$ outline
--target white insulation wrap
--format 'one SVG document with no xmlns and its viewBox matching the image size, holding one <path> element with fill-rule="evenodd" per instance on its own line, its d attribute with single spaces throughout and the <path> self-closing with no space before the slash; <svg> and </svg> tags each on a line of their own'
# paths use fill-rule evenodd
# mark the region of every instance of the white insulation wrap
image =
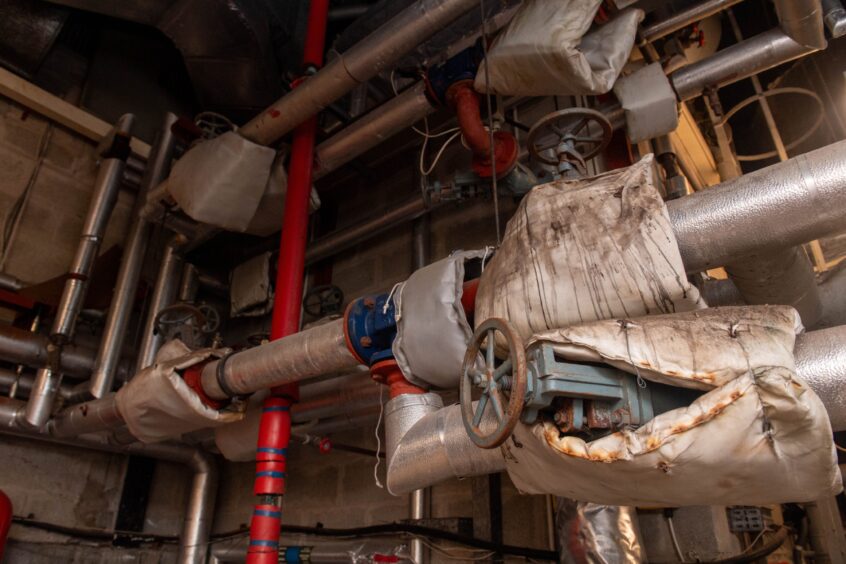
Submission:
<svg viewBox="0 0 846 564">
<path fill-rule="evenodd" d="M 165 344 L 160 350 L 153 365 L 139 373 L 117 392 L 115 398 L 119 411 L 131 433 L 142 442 L 153 443 L 175 438 L 187 433 L 238 421 L 243 417 L 243 413 L 219 411 L 206 406 L 196 393 L 188 386 L 178 372 L 224 353 L 229 349 L 202 349 L 193 352 L 180 341 L 174 340 Z"/>
<path fill-rule="evenodd" d="M 643 11 L 636 9 L 625 10 L 595 31 L 585 35 L 602 0 L 525 0 L 504 31 L 498 36 L 476 75 L 474 87 L 479 92 L 490 91 L 495 94 L 530 96 L 565 95 L 594 95 L 608 92 L 628 59 L 634 43 L 638 24 L 643 18 Z"/>
<path fill-rule="evenodd" d="M 465 268 L 465 261 L 475 258 L 483 259 L 485 251 L 458 251 L 448 257 L 414 272 L 407 281 L 397 288 L 394 295 L 398 331 L 392 347 L 396 359 L 406 379 L 420 387 L 457 388 L 461 375 L 461 369 L 465 354 L 473 333 L 461 303 Z"/>
<path fill-rule="evenodd" d="M 797 313 L 788 307 L 725 308 L 630 320 L 624 329 L 616 319 L 593 323 L 579 333 L 586 349 L 596 352 L 600 358 L 619 358 L 622 331 L 633 347 L 629 370 L 648 380 L 689 387 L 703 371 L 702 361 L 715 372 L 712 389 L 687 406 L 663 413 L 636 429 L 625 429 L 589 442 L 577 436 L 561 436 L 553 423 L 517 424 L 514 439 L 505 444 L 507 469 L 516 487 L 525 493 L 545 493 L 608 505 L 766 505 L 789 502 L 805 502 L 835 495 L 843 489 L 828 416 L 819 398 L 794 373 L 793 347 Z M 565 359 L 572 343 L 559 332 L 550 332 L 537 339 L 562 345 Z"/>
<path fill-rule="evenodd" d="M 687 311 L 705 306 L 696 288 L 688 283 L 664 203 L 656 187 L 652 154 L 630 167 L 579 180 L 561 180 L 537 186 L 529 192 L 508 224 L 501 247 L 482 273 L 476 300 L 475 320 L 478 324 L 493 316 L 507 319 L 526 341 L 535 333 L 595 320 Z"/>
</svg>

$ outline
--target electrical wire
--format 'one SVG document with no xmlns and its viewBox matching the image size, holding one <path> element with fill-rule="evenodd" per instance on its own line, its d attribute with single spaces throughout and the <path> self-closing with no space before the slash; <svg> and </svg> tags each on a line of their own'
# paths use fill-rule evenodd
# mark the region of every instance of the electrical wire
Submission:
<svg viewBox="0 0 846 564">
<path fill-rule="evenodd" d="M 671 515 L 667 515 L 666 519 L 673 546 L 679 560 L 682 563 L 686 562 L 680 547 L 673 523 L 673 519 Z"/>
<path fill-rule="evenodd" d="M 554 551 L 496 543 L 440 529 L 399 522 L 363 527 L 344 529 L 290 525 L 282 525 L 282 534 L 299 534 L 323 537 L 366 537 L 405 534 L 413 536 L 446 541 L 501 555 L 510 555 L 545 561 L 557 561 L 558 555 Z M 14 515 L 13 522 L 20 525 L 83 539 L 96 540 L 112 540 L 118 536 L 127 536 L 139 542 L 175 543 L 180 539 L 176 535 L 160 535 L 127 531 L 69 527 Z M 208 544 L 213 544 L 249 535 L 248 528 L 213 535 Z M 440 548 L 444 550 L 458 550 Z"/>
<path fill-rule="evenodd" d="M 378 455 L 381 450 L 381 438 L 379 434 L 379 431 L 383 417 L 384 409 L 383 396 L 384 386 L 379 383 L 379 400 L 380 410 L 374 432 L 377 444 L 376 453 L 376 461 L 373 470 L 373 474 L 375 485 L 381 489 L 384 489 L 384 486 L 380 480 L 378 475 L 378 471 L 381 463 L 381 459 Z"/>
<path fill-rule="evenodd" d="M 484 68 L 485 88 L 490 146 L 490 155 L 492 171 L 492 195 L 494 207 L 496 238 L 496 244 L 498 248 L 501 243 L 501 232 L 499 208 L 496 165 L 494 136 L 489 70 L 487 62 L 485 62 Z M 486 13 L 484 0 L 480 0 L 480 5 L 482 24 L 482 41 L 484 58 L 486 61 L 488 54 L 487 13 Z"/>
<path fill-rule="evenodd" d="M 425 177 L 429 175 L 435 169 L 445 150 L 455 139 L 461 135 L 460 130 L 448 138 L 442 145 L 429 167 L 424 166 L 426 150 L 428 142 L 428 137 L 425 138 L 420 154 L 419 163 L 419 169 L 421 174 Z"/>
</svg>

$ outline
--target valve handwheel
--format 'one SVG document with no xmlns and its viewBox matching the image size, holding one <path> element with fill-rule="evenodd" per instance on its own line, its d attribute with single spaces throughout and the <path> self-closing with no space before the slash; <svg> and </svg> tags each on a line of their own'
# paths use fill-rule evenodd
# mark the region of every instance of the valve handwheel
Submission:
<svg viewBox="0 0 846 564">
<path fill-rule="evenodd" d="M 581 159 L 588 160 L 601 152 L 610 142 L 612 134 L 612 126 L 603 113 L 589 108 L 569 108 L 548 114 L 535 123 L 528 134 L 527 141 L 528 150 L 537 161 L 550 165 L 559 165 L 559 159 L 549 157 L 543 154 L 546 150 L 558 148 L 569 141 L 570 150 L 577 152 Z"/>
<path fill-rule="evenodd" d="M 469 437 L 479 447 L 489 449 L 498 447 L 510 436 L 519 420 L 524 406 L 527 380 L 527 364 L 521 337 L 506 320 L 498 318 L 490 318 L 482 323 L 477 329 L 466 353 L 462 369 L 460 400 L 463 422 Z M 508 356 L 498 364 L 495 354 L 496 333 L 503 335 L 508 347 Z M 492 413 L 496 426 L 491 431 L 488 423 L 483 425 L 487 410 Z M 482 389 L 478 402 L 473 403 L 473 390 Z M 484 363 L 480 362 L 483 342 L 485 346 Z"/>
</svg>

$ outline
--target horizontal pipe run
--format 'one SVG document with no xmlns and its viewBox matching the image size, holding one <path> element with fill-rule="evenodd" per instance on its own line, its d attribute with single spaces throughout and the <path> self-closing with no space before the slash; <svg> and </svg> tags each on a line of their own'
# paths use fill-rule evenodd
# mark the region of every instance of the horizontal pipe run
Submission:
<svg viewBox="0 0 846 564">
<path fill-rule="evenodd" d="M 358 85 L 391 68 L 406 54 L 453 21 L 478 5 L 477 0 L 418 0 L 402 11 L 360 42 L 340 55 L 311 77 L 302 85 L 289 93 L 242 127 L 238 132 L 246 138 L 260 144 L 271 144 L 317 113 L 349 92 Z"/>
<path fill-rule="evenodd" d="M 641 34 L 644 40 L 648 42 L 654 41 L 727 9 L 741 2 L 743 0 L 708 0 L 698 3 L 686 9 L 673 14 L 669 17 L 641 28 Z"/>
<path fill-rule="evenodd" d="M 316 147 L 316 161 L 315 180 L 320 178 L 387 140 L 437 110 L 425 95 L 425 84 L 421 81 L 415 85 L 366 114 Z"/>
<path fill-rule="evenodd" d="M 740 257 L 801 244 L 846 230 L 846 141 L 840 141 L 682 198 L 667 202 L 668 212 L 687 273 L 693 273 L 724 265 Z"/>
<path fill-rule="evenodd" d="M 215 399 L 225 399 L 234 395 L 249 394 L 260 390 L 301 381 L 313 377 L 335 373 L 347 373 L 359 365 L 346 344 L 343 319 L 338 319 L 235 354 L 226 359 L 219 376 L 220 359 L 205 365 L 202 374 L 202 386 L 206 394 Z M 221 387 L 220 380 L 224 382 L 225 390 Z"/>
<path fill-rule="evenodd" d="M 711 56 L 677 70 L 669 76 L 679 100 L 684 101 L 700 96 L 706 88 L 716 88 L 724 86 L 811 53 L 817 50 L 800 44 L 793 40 L 780 29 L 772 29 L 724 49 Z"/>
<path fill-rule="evenodd" d="M 428 205 L 421 197 L 415 197 L 369 220 L 336 231 L 322 238 L 318 239 L 309 246 L 306 252 L 306 263 L 311 264 L 332 256 L 378 234 L 419 217 L 431 211 L 438 204 Z"/>
<path fill-rule="evenodd" d="M 797 375 L 807 383 L 819 396 L 827 411 L 834 431 L 846 431 L 846 325 L 810 332 L 798 336 L 794 352 Z"/>
<path fill-rule="evenodd" d="M 119 427 L 124 424 L 124 419 L 118 409 L 114 393 L 102 398 L 69 407 L 58 413 L 48 424 L 48 433 L 57 437 L 71 437 L 99 432 Z"/>
<path fill-rule="evenodd" d="M 0 359 L 16 364 L 20 364 L 34 368 L 42 368 L 47 366 L 48 362 L 47 348 L 49 341 L 47 336 L 20 329 L 0 323 Z M 62 372 L 75 377 L 89 377 L 93 369 L 96 352 L 78 345 L 68 344 L 63 347 L 60 359 Z M 117 374 L 121 378 L 127 378 L 130 373 L 130 362 L 122 361 L 118 366 Z"/>
</svg>

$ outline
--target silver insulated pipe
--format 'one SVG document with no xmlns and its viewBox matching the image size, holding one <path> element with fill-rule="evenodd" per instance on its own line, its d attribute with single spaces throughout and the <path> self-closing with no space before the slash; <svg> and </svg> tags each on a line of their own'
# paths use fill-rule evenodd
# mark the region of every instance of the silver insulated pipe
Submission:
<svg viewBox="0 0 846 564">
<path fill-rule="evenodd" d="M 102 160 L 78 247 L 67 278 L 51 331 L 51 344 L 48 348 L 49 366 L 38 370 L 35 383 L 26 407 L 25 420 L 33 426 L 40 427 L 46 423 L 50 416 L 61 379 L 59 360 L 62 346 L 72 339 L 78 314 L 82 308 L 90 276 L 110 217 L 115 206 L 123 177 L 126 160 L 130 153 L 131 130 L 134 119 L 133 114 L 124 114 L 117 123 Z"/>
</svg>

